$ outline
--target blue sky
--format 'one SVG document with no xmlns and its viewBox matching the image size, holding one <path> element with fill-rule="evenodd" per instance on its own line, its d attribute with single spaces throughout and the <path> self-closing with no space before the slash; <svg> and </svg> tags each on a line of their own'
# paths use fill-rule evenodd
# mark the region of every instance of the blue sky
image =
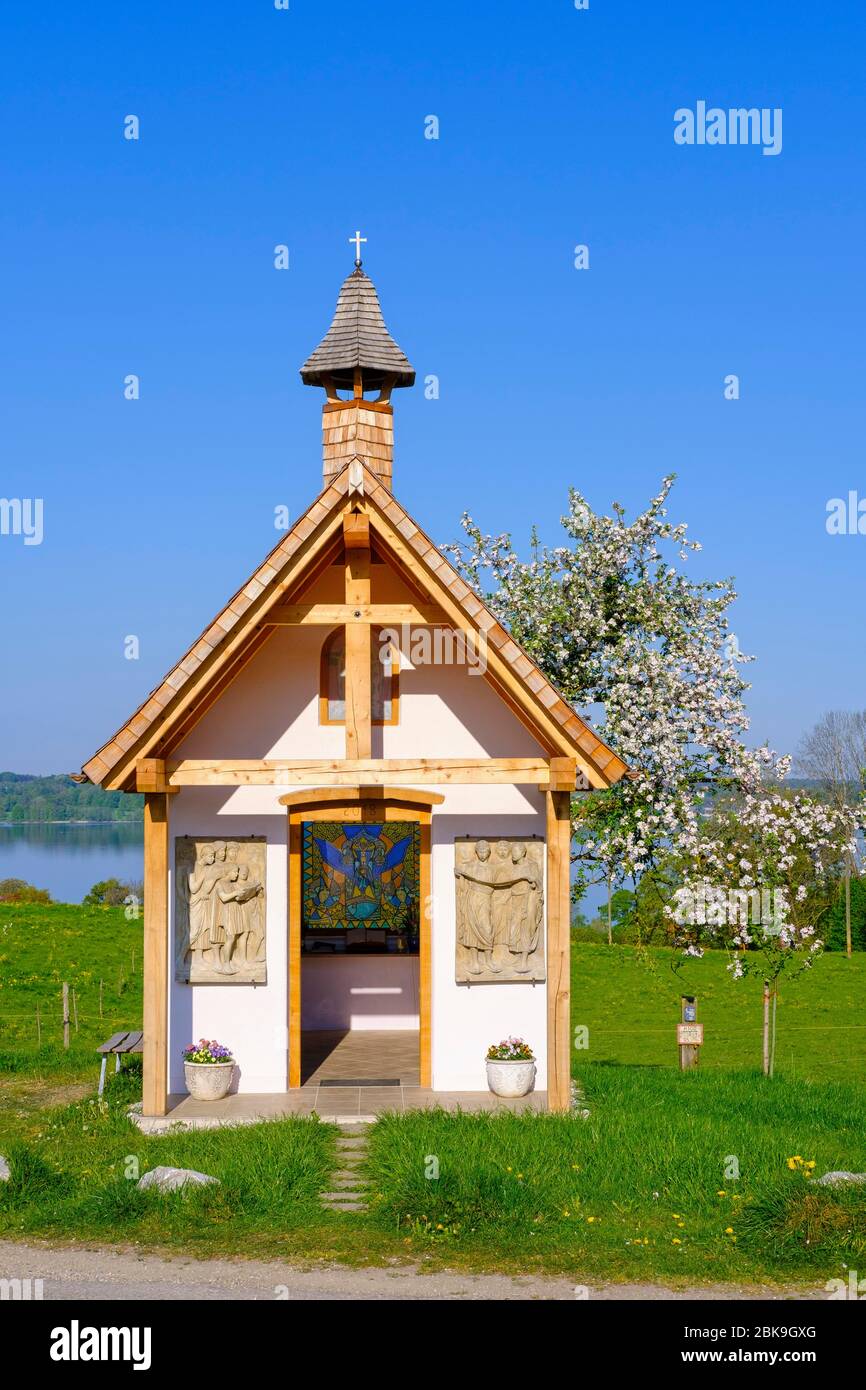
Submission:
<svg viewBox="0 0 866 1390">
<path fill-rule="evenodd" d="M 297 369 L 324 332 L 353 254 L 346 239 L 360 226 L 388 324 L 420 374 L 440 376 L 438 402 L 417 389 L 396 394 L 395 492 L 438 541 L 454 539 L 464 507 L 488 530 L 539 528 L 552 541 L 572 483 L 598 507 L 643 505 L 667 470 L 680 475 L 671 510 L 705 546 L 695 573 L 737 576 L 735 627 L 742 649 L 757 652 L 750 703 L 755 737 L 789 748 L 826 708 L 864 706 L 864 536 L 827 536 L 826 501 L 854 490 L 864 497 L 864 11 L 853 3 L 684 6 L 592 0 L 587 12 L 564 0 L 421 4 L 294 0 L 286 13 L 267 0 L 178 4 L 6 7 L 0 49 L 2 174 L 1 497 L 44 498 L 44 542 L 0 534 L 0 767 L 35 772 L 74 770 L 116 729 L 276 541 L 274 506 L 301 512 L 320 487 L 320 393 L 301 386 Z M 673 111 L 697 104 L 783 108 L 783 150 L 675 145 Z M 574 244 L 590 245 L 590 270 L 573 269 Z M 141 376 L 141 400 L 123 399 L 126 374 Z M 290 246 L 291 270 L 273 269 L 275 244 Z M 140 117 L 140 140 L 123 139 L 125 115 Z M 740 400 L 724 400 L 726 374 L 740 376 Z M 140 637 L 140 660 L 124 660 L 125 635 Z M 439 141 L 423 138 L 429 114 L 440 119 Z"/>
</svg>

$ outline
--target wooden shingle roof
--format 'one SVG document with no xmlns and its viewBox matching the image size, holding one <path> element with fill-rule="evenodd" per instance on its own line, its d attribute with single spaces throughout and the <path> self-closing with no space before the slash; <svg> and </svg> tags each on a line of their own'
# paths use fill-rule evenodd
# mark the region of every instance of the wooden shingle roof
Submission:
<svg viewBox="0 0 866 1390">
<path fill-rule="evenodd" d="M 83 766 L 82 772 L 90 781 L 111 788 L 135 789 L 135 760 L 150 756 L 167 756 L 238 668 L 276 630 L 262 623 L 269 610 L 291 599 L 326 546 L 342 536 L 342 515 L 350 503 L 348 465 L 304 514 L 125 725 Z M 610 786 L 629 772 L 626 764 L 598 738 L 586 721 L 566 702 L 435 545 L 366 466 L 362 465 L 363 495 L 373 535 L 411 579 L 458 621 L 486 637 L 488 657 L 487 676 L 550 752 L 574 757 L 592 787 Z"/>
<path fill-rule="evenodd" d="M 381 390 L 386 379 L 391 377 L 393 386 L 406 387 L 414 385 L 415 370 L 389 333 L 384 321 L 375 286 L 359 265 L 342 284 L 333 321 L 325 337 L 301 368 L 302 381 L 309 385 L 326 385 L 322 378 L 329 375 L 338 389 L 353 388 L 355 368 L 362 368 L 365 389 Z"/>
</svg>

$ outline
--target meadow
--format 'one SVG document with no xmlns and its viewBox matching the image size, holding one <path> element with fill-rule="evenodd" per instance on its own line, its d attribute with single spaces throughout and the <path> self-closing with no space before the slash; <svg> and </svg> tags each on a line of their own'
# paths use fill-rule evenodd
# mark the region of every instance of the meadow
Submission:
<svg viewBox="0 0 866 1390">
<path fill-rule="evenodd" d="M 142 1027 L 142 918 L 127 920 L 124 908 L 56 904 L 38 905 L 0 904 L 0 1074 L 18 1072 L 75 1078 L 98 1075 L 97 1047 L 115 1032 Z M 62 987 L 65 981 L 70 986 L 70 1049 L 64 1051 Z"/>
<path fill-rule="evenodd" d="M 328 1258 L 360 1263 L 413 1257 L 432 1267 L 562 1272 L 576 1279 L 824 1283 L 866 1260 L 866 1191 L 818 1186 L 815 1177 L 832 1168 L 866 1172 L 866 1098 L 861 1001 L 866 983 L 866 956 L 823 956 L 812 969 L 781 987 L 776 1077 L 760 1076 L 760 981 L 731 981 L 720 953 L 682 967 L 674 952 L 590 944 L 574 947 L 573 1024 L 587 1045 L 572 1054 L 585 1116 L 449 1115 L 439 1111 L 383 1116 L 371 1131 L 365 1170 L 369 1210 L 348 1215 L 323 1210 L 317 1201 L 334 1165 L 334 1129 L 314 1118 L 145 1139 L 130 1122 L 126 1108 L 141 1094 L 138 1062 L 110 1082 L 104 1102 L 95 1101 L 96 1045 L 116 1029 L 140 1026 L 141 923 L 127 922 L 122 909 L 4 906 L 0 912 L 0 1151 L 9 1157 L 13 1181 L 0 1185 L 0 1236 L 117 1242 L 211 1254 Z M 138 1191 L 132 1178 L 161 1162 L 200 1168 L 220 1178 L 220 1187 L 170 1195 Z M 678 1071 L 675 1032 L 681 993 L 696 993 L 706 1039 L 697 1071 Z M 77 991 L 80 1029 L 63 1051 L 60 988 L 64 979 Z M 37 1002 L 44 1025 L 41 1047 L 34 1028 Z M 103 980 L 103 1017 L 98 1012 L 99 979 Z"/>
</svg>

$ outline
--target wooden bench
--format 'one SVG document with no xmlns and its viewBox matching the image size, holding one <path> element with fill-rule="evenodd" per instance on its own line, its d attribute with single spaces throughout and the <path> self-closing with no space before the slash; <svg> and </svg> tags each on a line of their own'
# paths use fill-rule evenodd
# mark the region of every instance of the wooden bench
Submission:
<svg viewBox="0 0 866 1390">
<path fill-rule="evenodd" d="M 107 1060 L 109 1055 L 114 1055 L 116 1060 L 115 1067 L 115 1075 L 120 1069 L 123 1055 L 139 1054 L 143 1053 L 143 1032 L 138 1032 L 119 1032 L 113 1035 L 109 1040 L 98 1047 L 97 1052 L 102 1055 L 98 1092 L 100 1098 L 103 1094 L 105 1082 Z"/>
</svg>

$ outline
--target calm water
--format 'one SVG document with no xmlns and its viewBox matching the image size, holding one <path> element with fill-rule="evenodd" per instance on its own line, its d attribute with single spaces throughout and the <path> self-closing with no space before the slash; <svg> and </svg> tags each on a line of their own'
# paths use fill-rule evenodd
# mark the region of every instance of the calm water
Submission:
<svg viewBox="0 0 866 1390">
<path fill-rule="evenodd" d="M 95 825 L 52 825 L 0 826 L 0 878 L 21 878 L 37 887 L 47 889 L 56 901 L 78 903 L 96 882 L 114 877 L 124 882 L 142 881 L 143 873 L 143 828 L 142 824 L 124 825 L 110 823 Z"/>
</svg>

